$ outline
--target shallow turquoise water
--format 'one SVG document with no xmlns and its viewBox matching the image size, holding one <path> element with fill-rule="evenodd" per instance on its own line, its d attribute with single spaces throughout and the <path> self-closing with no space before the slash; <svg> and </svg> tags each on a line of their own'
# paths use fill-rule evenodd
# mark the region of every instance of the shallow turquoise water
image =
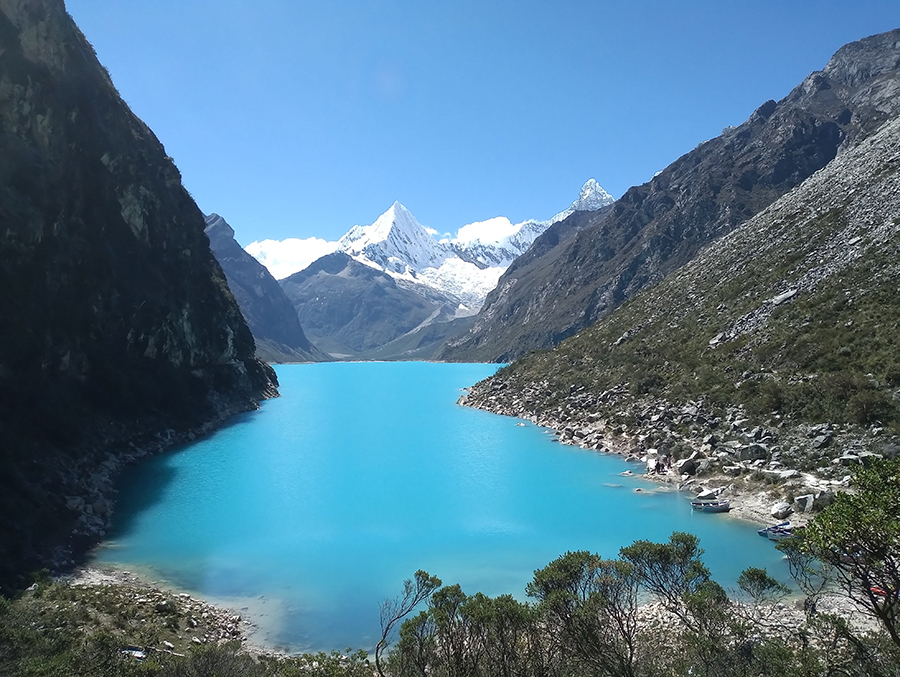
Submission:
<svg viewBox="0 0 900 677">
<path fill-rule="evenodd" d="M 673 529 L 697 533 L 715 579 L 729 588 L 745 566 L 761 566 L 787 581 L 787 570 L 771 543 L 758 537 L 753 526 L 721 515 L 693 514 L 684 494 L 652 491 L 655 487 L 618 474 L 629 467 L 621 459 L 554 443 L 552 435 L 530 424 L 522 428 L 512 419 L 455 405 L 461 389 L 493 373 L 497 365 L 410 363 L 344 363 L 277 367 L 282 397 L 263 403 L 261 410 L 236 417 L 230 425 L 197 443 L 141 464 L 124 477 L 113 533 L 97 554 L 98 561 L 145 568 L 181 588 L 212 598 L 240 598 L 269 615 L 262 619 L 269 643 L 294 650 L 371 649 L 377 639 L 379 601 L 395 595 L 418 568 L 471 592 L 522 597 L 533 572 L 568 550 L 587 549 L 609 558 L 636 539 L 667 540 Z"/>
</svg>

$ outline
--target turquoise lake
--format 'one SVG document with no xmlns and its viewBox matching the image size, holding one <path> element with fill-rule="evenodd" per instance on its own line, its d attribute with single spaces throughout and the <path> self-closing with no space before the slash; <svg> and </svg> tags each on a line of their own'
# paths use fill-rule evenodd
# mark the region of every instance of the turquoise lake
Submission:
<svg viewBox="0 0 900 677">
<path fill-rule="evenodd" d="M 512 594 L 521 599 L 532 573 L 568 550 L 587 549 L 613 559 L 621 547 L 641 538 L 664 542 L 675 529 L 698 534 L 715 579 L 730 589 L 745 566 L 760 566 L 787 582 L 787 569 L 771 542 L 758 537 L 753 525 L 723 515 L 693 514 L 685 495 L 618 474 L 631 467 L 620 458 L 556 443 L 553 435 L 533 425 L 456 405 L 462 389 L 493 373 L 497 365 L 413 363 L 334 363 L 277 367 L 282 397 L 264 402 L 260 411 L 239 415 L 212 436 L 134 467 L 123 478 L 113 530 L 96 555 L 97 562 L 139 569 L 178 588 L 241 608 L 262 626 L 255 640 L 290 650 L 372 649 L 379 635 L 379 602 L 396 595 L 419 568 L 450 584 L 459 582 L 467 593 Z"/>
</svg>

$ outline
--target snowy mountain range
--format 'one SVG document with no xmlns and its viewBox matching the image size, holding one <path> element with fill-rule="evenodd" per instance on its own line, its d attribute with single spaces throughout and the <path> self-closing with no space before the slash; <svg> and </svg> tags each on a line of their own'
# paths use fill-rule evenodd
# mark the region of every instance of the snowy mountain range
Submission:
<svg viewBox="0 0 900 677">
<path fill-rule="evenodd" d="M 552 224 L 562 220 L 575 211 L 595 210 L 614 201 L 612 197 L 592 178 L 582 188 L 578 199 L 566 210 L 546 221 L 529 220 L 515 225 L 503 216 L 462 226 L 454 238 L 437 239 L 434 231 L 425 227 L 400 203 L 396 202 L 371 225 L 354 227 L 336 243 L 335 251 L 343 252 L 359 262 L 384 272 L 411 288 L 422 285 L 438 291 L 459 303 L 458 316 L 475 314 L 508 266 L 530 246 L 532 242 Z M 248 247 L 249 251 L 265 264 L 265 259 Z"/>
</svg>

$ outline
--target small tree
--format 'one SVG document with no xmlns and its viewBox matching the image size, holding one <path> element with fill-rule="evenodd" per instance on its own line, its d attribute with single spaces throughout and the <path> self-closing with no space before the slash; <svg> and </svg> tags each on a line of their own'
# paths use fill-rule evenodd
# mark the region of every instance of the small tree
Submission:
<svg viewBox="0 0 900 677">
<path fill-rule="evenodd" d="M 887 632 L 894 644 L 900 648 L 900 518 L 900 461 L 879 461 L 866 468 L 860 466 L 853 474 L 855 493 L 842 493 L 794 538 L 779 542 L 779 548 L 787 554 L 795 571 L 803 577 L 802 583 L 812 581 L 836 582 L 862 609 L 877 619 Z"/>
<path fill-rule="evenodd" d="M 661 602 L 666 609 L 677 616 L 691 629 L 699 630 L 697 620 L 691 612 L 688 603 L 696 595 L 700 595 L 694 602 L 694 607 L 701 599 L 709 599 L 709 591 L 706 585 L 710 580 L 710 572 L 700 559 L 704 551 L 699 547 L 699 539 L 694 535 L 682 532 L 673 532 L 667 544 L 641 540 L 619 550 L 621 557 L 633 566 L 633 573 L 639 583 Z"/>
<path fill-rule="evenodd" d="M 382 602 L 380 618 L 382 634 L 380 639 L 375 648 L 375 656 L 376 668 L 380 676 L 384 677 L 381 661 L 381 656 L 390 643 L 389 638 L 396 624 L 412 612 L 414 608 L 431 595 L 442 583 L 439 578 L 432 576 L 422 570 L 418 570 L 415 574 L 414 580 L 406 579 L 403 592 L 398 598 Z"/>
<path fill-rule="evenodd" d="M 562 654 L 574 660 L 579 666 L 601 674 L 630 676 L 634 674 L 637 640 L 637 616 L 638 583 L 631 564 L 620 560 L 609 561 L 586 551 L 568 552 L 544 568 L 535 572 L 534 580 L 527 586 L 527 593 L 540 601 L 540 609 Z"/>
</svg>

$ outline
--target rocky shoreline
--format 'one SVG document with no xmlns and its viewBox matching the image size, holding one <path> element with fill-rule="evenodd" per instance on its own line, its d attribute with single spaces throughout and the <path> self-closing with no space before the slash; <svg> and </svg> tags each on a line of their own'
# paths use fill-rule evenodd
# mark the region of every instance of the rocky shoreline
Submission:
<svg viewBox="0 0 900 677">
<path fill-rule="evenodd" d="M 787 518 L 801 526 L 832 501 L 836 492 L 850 490 L 850 471 L 854 465 L 866 465 L 876 458 L 900 454 L 898 440 L 879 427 L 826 424 L 794 424 L 775 416 L 760 424 L 752 421 L 738 405 L 719 412 L 701 400 L 678 405 L 659 399 L 630 397 L 625 384 L 596 396 L 574 386 L 568 397 L 552 412 L 536 412 L 533 404 L 542 400 L 542 384 L 532 384 L 522 391 L 514 392 L 501 373 L 472 387 L 457 403 L 524 420 L 553 431 L 558 442 L 620 456 L 635 463 L 634 474 L 683 492 L 712 492 L 731 501 L 730 516 L 766 525 Z M 671 459 L 671 467 L 658 474 L 654 469 L 660 459 Z"/>
<path fill-rule="evenodd" d="M 77 588 L 113 596 L 118 605 L 133 605 L 138 617 L 158 616 L 181 619 L 176 623 L 168 622 L 169 633 L 162 635 L 156 645 L 140 647 L 143 651 L 152 650 L 177 654 L 183 654 L 193 646 L 215 643 L 239 641 L 244 649 L 258 653 L 267 653 L 267 649 L 252 639 L 260 628 L 247 617 L 247 608 L 236 609 L 218 605 L 182 592 L 177 592 L 130 571 L 95 565 L 80 567 L 70 574 L 57 578 L 58 582 Z"/>
</svg>

